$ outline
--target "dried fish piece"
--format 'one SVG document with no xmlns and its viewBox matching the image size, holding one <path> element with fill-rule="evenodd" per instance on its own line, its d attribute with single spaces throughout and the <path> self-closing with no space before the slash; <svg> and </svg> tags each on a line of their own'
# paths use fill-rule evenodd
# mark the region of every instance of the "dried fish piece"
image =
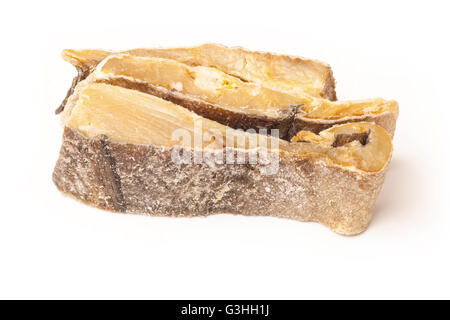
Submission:
<svg viewBox="0 0 450 320">
<path fill-rule="evenodd" d="M 145 92 L 162 98 L 183 106 L 195 112 L 200 115 L 237 129 L 279 129 L 281 138 L 289 138 L 295 135 L 298 131 L 307 130 L 317 133 L 336 124 L 363 121 L 374 122 L 382 126 L 393 136 L 398 115 L 398 104 L 394 101 L 388 101 L 379 98 L 356 101 L 331 101 L 302 94 L 293 95 L 283 92 L 270 89 L 256 83 L 245 82 L 214 68 L 200 66 L 192 67 L 174 60 L 150 57 L 139 57 L 126 54 L 108 55 L 97 67 L 89 77 L 89 81 L 108 83 Z"/>
<path fill-rule="evenodd" d="M 192 67 L 174 60 L 149 57 L 139 57 L 122 54 L 118 55 L 110 55 L 101 62 L 89 78 L 89 81 L 113 84 L 151 94 L 176 103 L 205 117 L 236 129 L 280 129 L 280 136 L 285 137 L 289 128 L 293 122 L 297 107 L 298 98 L 294 96 L 267 88 L 256 83 L 245 82 L 214 68 L 200 66 Z"/>
<path fill-rule="evenodd" d="M 234 47 L 227 47 L 215 44 L 205 44 L 199 46 L 187 48 L 147 49 L 135 49 L 120 52 L 136 56 L 147 57 L 157 57 L 175 60 L 191 66 L 203 66 L 215 68 L 244 81 L 258 83 L 273 90 L 296 94 L 306 93 L 315 97 L 321 97 L 336 101 L 335 83 L 331 69 L 327 64 L 313 60 L 297 57 L 261 52 L 250 51 L 242 48 Z M 100 61 L 115 52 L 102 50 L 69 50 L 63 50 L 63 58 L 83 70 L 93 69 Z"/>
<path fill-rule="evenodd" d="M 351 123 L 335 126 L 316 135 L 310 132 L 300 132 L 290 142 L 267 136 L 235 130 L 197 115 L 176 104 L 138 91 L 101 83 L 87 82 L 77 88 L 77 93 L 70 97 L 71 107 L 64 110 L 63 116 L 65 128 L 62 148 L 53 176 L 54 182 L 61 191 L 96 207 L 121 212 L 166 216 L 193 216 L 220 213 L 233 213 L 282 217 L 306 221 L 317 221 L 342 234 L 351 235 L 365 231 L 370 221 L 373 207 L 383 181 L 392 150 L 390 137 L 383 128 L 371 123 Z M 194 161 L 197 154 L 205 155 L 206 150 L 216 156 L 222 154 L 221 161 Z M 252 156 L 261 152 L 268 155 L 269 162 L 251 162 Z M 245 161 L 241 164 L 228 162 L 228 156 L 243 153 Z M 190 156 L 182 162 L 174 161 L 173 154 L 185 153 Z M 195 143 L 196 137 L 201 136 L 199 145 Z"/>
<path fill-rule="evenodd" d="M 390 135 L 393 139 L 399 112 L 398 102 L 391 100 L 385 100 L 381 98 L 375 98 L 373 99 L 342 101 L 329 101 L 322 99 L 311 99 L 298 108 L 288 136 L 291 137 L 301 130 L 317 133 L 338 124 L 354 122 L 373 122 L 383 127 Z"/>
</svg>

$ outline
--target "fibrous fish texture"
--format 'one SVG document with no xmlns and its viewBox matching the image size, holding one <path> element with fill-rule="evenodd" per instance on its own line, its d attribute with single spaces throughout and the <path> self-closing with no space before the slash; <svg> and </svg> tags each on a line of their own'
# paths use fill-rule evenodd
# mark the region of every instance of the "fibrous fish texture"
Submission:
<svg viewBox="0 0 450 320">
<path fill-rule="evenodd" d="M 145 93 L 108 84 L 88 82 L 78 90 L 77 98 L 72 107 L 64 110 L 64 132 L 63 143 L 53 176 L 54 182 L 61 191 L 97 207 L 114 211 L 163 216 L 203 216 L 218 213 L 228 213 L 282 217 L 306 221 L 317 221 L 342 234 L 351 235 L 360 233 L 366 229 L 370 221 L 374 204 L 383 182 L 392 150 L 390 137 L 382 127 L 372 123 L 351 123 L 335 126 L 320 133 L 300 132 L 289 142 L 273 136 L 236 130 L 200 116 L 179 105 Z"/>
</svg>

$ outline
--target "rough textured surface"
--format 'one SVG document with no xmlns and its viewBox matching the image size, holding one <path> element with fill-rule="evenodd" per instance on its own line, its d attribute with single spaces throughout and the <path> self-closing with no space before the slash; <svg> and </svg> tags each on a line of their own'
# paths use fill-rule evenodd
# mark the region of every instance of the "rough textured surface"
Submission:
<svg viewBox="0 0 450 320">
<path fill-rule="evenodd" d="M 386 167 L 378 173 L 368 173 L 333 165 L 319 159 L 290 157 L 280 154 L 279 170 L 276 175 L 261 175 L 264 166 L 247 164 L 236 165 L 184 164 L 175 164 L 171 158 L 171 150 L 149 145 L 142 145 L 115 143 L 103 136 L 90 140 L 73 128 L 65 127 L 63 142 L 53 176 L 54 181 L 59 190 L 74 197 L 99 208 L 120 212 L 165 216 L 204 216 L 219 213 L 229 213 L 281 217 L 305 221 L 314 221 L 322 223 L 336 232 L 346 235 L 355 235 L 365 230 L 370 222 L 372 209 L 385 177 Z"/>
</svg>

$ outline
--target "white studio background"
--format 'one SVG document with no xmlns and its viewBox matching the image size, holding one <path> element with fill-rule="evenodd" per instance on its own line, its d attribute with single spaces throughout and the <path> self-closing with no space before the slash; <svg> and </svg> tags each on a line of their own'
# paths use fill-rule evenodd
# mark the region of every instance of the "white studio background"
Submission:
<svg viewBox="0 0 450 320">
<path fill-rule="evenodd" d="M 2 113 L 0 237 L 0 298 L 168 298 L 205 299 L 228 298 L 244 299 L 347 298 L 450 298 L 450 255 L 449 120 L 448 85 L 449 80 L 448 1 L 224 1 L 33 1 L 4 3 L 1 12 L 1 83 Z M 395 150 L 385 184 L 376 206 L 373 222 L 366 232 L 357 237 L 342 237 L 317 224 L 269 218 L 250 218 L 222 215 L 207 218 L 171 219 L 113 214 L 86 206 L 60 194 L 51 182 L 51 173 L 59 152 L 62 130 L 53 112 L 65 95 L 75 73 L 75 69 L 59 57 L 63 48 L 91 48 L 124 49 L 139 47 L 190 46 L 210 42 L 319 59 L 331 64 L 336 78 L 338 99 L 381 97 L 398 100 L 400 115 L 394 144 Z"/>
</svg>

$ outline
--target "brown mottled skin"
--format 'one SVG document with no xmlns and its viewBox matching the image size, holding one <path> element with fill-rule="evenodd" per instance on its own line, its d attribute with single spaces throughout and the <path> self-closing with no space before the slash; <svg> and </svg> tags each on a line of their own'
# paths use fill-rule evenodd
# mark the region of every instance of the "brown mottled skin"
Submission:
<svg viewBox="0 0 450 320">
<path fill-rule="evenodd" d="M 385 177 L 386 168 L 376 173 L 370 173 L 348 169 L 327 163 L 321 159 L 300 158 L 280 153 L 279 169 L 276 174 L 268 175 L 260 174 L 265 166 L 257 164 L 175 164 L 171 158 L 171 149 L 148 145 L 127 144 L 110 141 L 104 136 L 94 139 L 89 139 L 76 130 L 66 127 L 64 131 L 63 143 L 53 175 L 53 179 L 59 190 L 93 206 L 117 212 L 136 213 L 159 216 L 204 216 L 220 213 L 230 213 L 254 216 L 269 216 L 289 218 L 304 221 L 314 221 L 322 223 L 336 232 L 346 235 L 354 235 L 360 233 L 366 229 L 371 219 L 372 209 Z"/>
</svg>

